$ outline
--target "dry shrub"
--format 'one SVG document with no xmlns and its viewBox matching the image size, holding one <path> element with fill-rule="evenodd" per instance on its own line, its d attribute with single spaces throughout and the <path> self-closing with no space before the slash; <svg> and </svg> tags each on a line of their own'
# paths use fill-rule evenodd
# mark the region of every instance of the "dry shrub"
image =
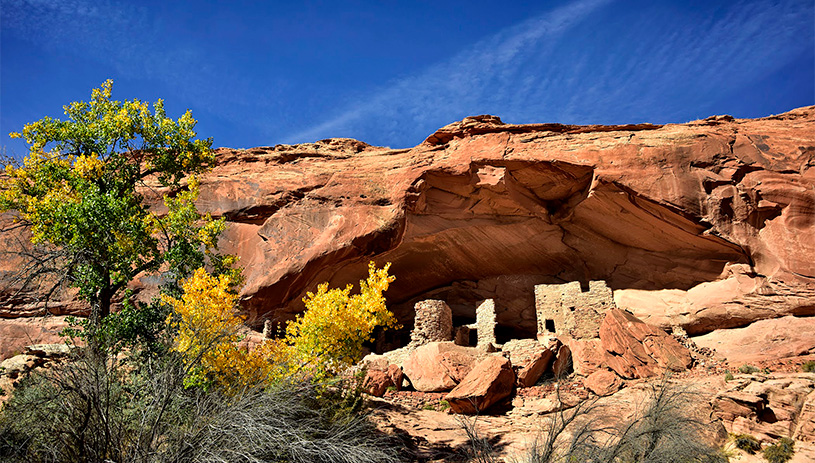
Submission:
<svg viewBox="0 0 815 463">
<path fill-rule="evenodd" d="M 257 463 L 269 461 L 297 463 L 316 462 L 396 462 L 395 453 L 373 430 L 362 415 L 354 412 L 337 413 L 338 399 L 319 393 L 311 384 L 282 383 L 273 388 L 250 387 L 238 393 L 184 387 L 185 365 L 176 355 L 140 365 L 126 365 L 114 358 L 86 354 L 45 376 L 31 379 L 7 404 L 0 418 L 0 461 L 18 462 L 135 463 L 234 462 Z"/>
</svg>

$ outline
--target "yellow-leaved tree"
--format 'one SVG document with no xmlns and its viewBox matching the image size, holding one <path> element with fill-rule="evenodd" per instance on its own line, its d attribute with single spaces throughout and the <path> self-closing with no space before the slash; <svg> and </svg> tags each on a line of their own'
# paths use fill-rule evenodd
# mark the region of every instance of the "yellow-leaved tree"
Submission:
<svg viewBox="0 0 815 463">
<path fill-rule="evenodd" d="M 364 342 L 373 340 L 373 332 L 377 327 L 394 328 L 398 325 L 395 316 L 387 309 L 383 294 L 395 277 L 388 275 L 389 263 L 379 270 L 371 261 L 367 280 L 360 281 L 360 292 L 352 295 L 352 284 L 343 289 L 328 289 L 328 283 L 320 284 L 316 293 L 308 293 L 305 299 L 306 311 L 288 323 L 282 338 L 267 340 L 252 351 L 238 345 L 241 338 L 238 331 L 244 319 L 236 313 L 237 294 L 232 290 L 232 281 L 228 275 L 214 276 L 199 268 L 183 285 L 183 294 L 180 299 L 165 297 L 166 301 L 172 306 L 176 315 L 167 320 L 177 331 L 174 349 L 182 354 L 189 368 L 186 384 L 207 387 L 216 383 L 229 392 L 237 392 L 247 387 L 289 379 L 309 378 L 315 381 L 322 381 L 359 361 L 362 356 Z"/>
<path fill-rule="evenodd" d="M 237 293 L 232 290 L 234 280 L 228 275 L 213 276 L 200 267 L 182 286 L 183 293 L 180 299 L 167 296 L 163 298 L 175 311 L 168 319 L 168 323 L 176 330 L 174 350 L 182 354 L 188 370 L 184 385 L 207 387 L 217 383 L 229 392 L 237 392 L 265 381 L 270 371 L 270 364 L 257 350 L 251 351 L 238 345 L 241 338 L 238 331 L 244 320 L 236 313 Z"/>
<path fill-rule="evenodd" d="M 360 290 L 358 294 L 350 294 L 354 286 L 349 284 L 343 289 L 328 289 L 328 283 L 319 284 L 316 293 L 308 292 L 304 300 L 306 311 L 287 324 L 284 337 L 282 341 L 288 350 L 290 373 L 301 371 L 316 379 L 322 379 L 338 372 L 362 359 L 363 343 L 367 341 L 374 341 L 373 335 L 376 328 L 397 328 L 397 320 L 393 313 L 387 309 L 383 293 L 396 278 L 387 274 L 391 263 L 386 264 L 383 268 L 377 269 L 374 262 L 370 262 L 368 279 L 360 282 Z"/>
</svg>

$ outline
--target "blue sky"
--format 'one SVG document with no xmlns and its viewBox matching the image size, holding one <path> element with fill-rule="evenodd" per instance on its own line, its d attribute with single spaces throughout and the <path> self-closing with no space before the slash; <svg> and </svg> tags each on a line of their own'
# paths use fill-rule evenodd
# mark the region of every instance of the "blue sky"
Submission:
<svg viewBox="0 0 815 463">
<path fill-rule="evenodd" d="M 79 0 L 0 0 L 0 149 L 10 155 L 25 154 L 26 147 L 6 135 L 43 116 L 62 117 L 62 104 L 89 98 L 90 90 L 109 78 L 114 79 L 114 98 L 165 99 L 168 111 L 177 118 L 189 107 L 199 121 L 198 134 L 214 137 L 214 146 L 245 147 L 312 141 L 329 137 L 353 137 L 379 146 L 406 147 L 416 145 L 437 128 L 472 114 L 494 114 L 511 123 L 543 122 L 588 123 L 684 122 L 726 112 L 737 117 L 760 117 L 815 103 L 815 3 L 811 0 L 763 1 L 658 1 L 590 0 L 568 1 L 374 1 L 248 2 Z"/>
</svg>

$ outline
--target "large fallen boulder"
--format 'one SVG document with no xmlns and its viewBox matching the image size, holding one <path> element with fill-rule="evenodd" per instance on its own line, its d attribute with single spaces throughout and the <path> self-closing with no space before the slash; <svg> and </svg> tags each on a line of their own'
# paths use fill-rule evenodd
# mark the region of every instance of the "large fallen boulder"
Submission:
<svg viewBox="0 0 815 463">
<path fill-rule="evenodd" d="M 382 397 L 388 389 L 392 387 L 396 390 L 401 390 L 404 375 L 400 366 L 388 362 L 388 359 L 383 356 L 371 355 L 363 359 L 362 366 L 365 370 L 365 377 L 362 384 L 363 390 L 372 395 L 378 397 Z"/>
<path fill-rule="evenodd" d="M 512 369 L 510 361 L 501 355 L 490 355 L 473 367 L 472 371 L 444 398 L 449 402 L 452 412 L 466 414 L 476 414 L 484 411 L 501 400 L 512 395 L 515 379 L 515 375 Z"/>
<path fill-rule="evenodd" d="M 618 391 L 622 386 L 622 381 L 617 374 L 607 369 L 604 369 L 595 371 L 591 374 L 583 381 L 586 388 L 598 396 L 605 396 L 610 395 Z"/>
<path fill-rule="evenodd" d="M 451 390 L 468 374 L 470 370 L 484 354 L 475 348 L 459 346 L 452 342 L 430 342 L 411 351 L 402 366 L 405 375 L 415 390 L 425 392 L 438 392 Z"/>
<path fill-rule="evenodd" d="M 504 344 L 502 351 L 508 354 L 512 367 L 515 372 L 517 385 L 520 387 L 529 387 L 534 386 L 546 370 L 551 366 L 560 347 L 560 342 L 555 339 L 548 345 L 544 345 L 535 339 L 523 339 L 521 340 L 512 340 Z"/>
<path fill-rule="evenodd" d="M 619 309 L 612 309 L 607 312 L 600 328 L 600 337 L 601 345 L 606 352 L 605 363 L 619 375 L 627 379 L 651 377 L 669 371 L 681 371 L 690 367 L 693 361 L 689 351 L 671 336 L 655 326 L 646 324 L 629 313 Z"/>
</svg>

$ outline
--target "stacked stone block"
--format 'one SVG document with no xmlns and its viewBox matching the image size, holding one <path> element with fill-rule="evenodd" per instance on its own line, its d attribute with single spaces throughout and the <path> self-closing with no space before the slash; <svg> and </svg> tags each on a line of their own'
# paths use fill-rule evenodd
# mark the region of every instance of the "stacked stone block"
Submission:
<svg viewBox="0 0 815 463">
<path fill-rule="evenodd" d="M 414 307 L 416 314 L 414 320 L 414 327 L 411 333 L 411 337 L 410 346 L 415 347 L 423 345 L 430 342 L 443 341 L 451 341 L 453 336 L 452 313 L 451 309 L 444 301 L 438 300 L 427 300 L 416 303 Z"/>
<path fill-rule="evenodd" d="M 615 307 L 611 290 L 604 281 L 590 281 L 588 291 L 583 292 L 580 283 L 575 281 L 564 284 L 548 285 L 535 285 L 535 294 L 538 330 L 538 335 L 545 334 L 565 335 L 580 339 L 598 338 L 599 328 L 605 313 L 608 309 Z"/>
</svg>

